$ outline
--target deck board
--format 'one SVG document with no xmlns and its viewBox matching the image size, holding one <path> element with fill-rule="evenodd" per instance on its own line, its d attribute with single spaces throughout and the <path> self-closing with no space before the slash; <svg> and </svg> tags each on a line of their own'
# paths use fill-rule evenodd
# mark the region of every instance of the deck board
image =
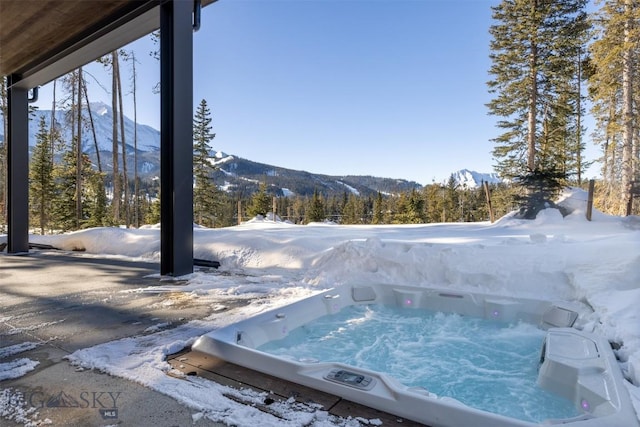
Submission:
<svg viewBox="0 0 640 427">
<path fill-rule="evenodd" d="M 320 405 L 332 415 L 343 417 L 361 417 L 365 419 L 379 419 L 383 426 L 424 427 L 425 425 L 412 421 L 353 402 L 334 395 L 317 390 L 234 364 L 200 352 L 185 349 L 181 352 L 168 356 L 167 362 L 175 369 L 187 375 L 196 375 L 233 388 L 250 388 L 257 391 L 269 393 L 263 405 L 256 405 L 257 408 L 265 412 L 273 414 L 269 408 L 270 400 L 285 401 L 292 397 L 299 403 Z"/>
</svg>

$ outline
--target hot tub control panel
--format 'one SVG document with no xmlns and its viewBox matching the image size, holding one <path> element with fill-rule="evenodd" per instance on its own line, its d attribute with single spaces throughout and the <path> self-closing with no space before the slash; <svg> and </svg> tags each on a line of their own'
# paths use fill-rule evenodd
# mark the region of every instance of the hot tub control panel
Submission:
<svg viewBox="0 0 640 427">
<path fill-rule="evenodd" d="M 369 376 L 342 369 L 333 369 L 324 376 L 325 379 L 342 384 L 364 390 L 368 390 L 372 389 L 375 383 L 375 379 Z"/>
</svg>

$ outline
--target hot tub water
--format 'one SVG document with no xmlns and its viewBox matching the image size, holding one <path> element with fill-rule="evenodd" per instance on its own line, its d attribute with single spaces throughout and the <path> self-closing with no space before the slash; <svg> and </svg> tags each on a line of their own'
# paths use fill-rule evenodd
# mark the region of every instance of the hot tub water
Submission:
<svg viewBox="0 0 640 427">
<path fill-rule="evenodd" d="M 264 352 L 301 361 L 337 362 L 388 374 L 409 387 L 421 387 L 440 396 L 452 397 L 472 407 L 526 421 L 539 422 L 546 419 L 568 418 L 578 415 L 578 411 L 570 401 L 540 388 L 536 383 L 540 354 L 545 332 L 530 324 L 522 322 L 510 324 L 473 317 L 374 304 L 370 305 L 349 306 L 334 314 L 324 316 L 288 332 L 285 338 L 268 342 L 256 349 Z"/>
</svg>

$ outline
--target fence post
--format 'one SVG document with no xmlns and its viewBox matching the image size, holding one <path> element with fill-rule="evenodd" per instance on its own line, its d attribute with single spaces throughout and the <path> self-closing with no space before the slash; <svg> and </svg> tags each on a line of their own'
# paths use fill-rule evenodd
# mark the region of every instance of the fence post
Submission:
<svg viewBox="0 0 640 427">
<path fill-rule="evenodd" d="M 594 193 L 595 183 L 594 179 L 590 179 L 592 180 L 589 180 L 588 193 L 587 206 L 586 215 L 586 219 L 590 222 L 592 218 L 593 200 Z"/>
<path fill-rule="evenodd" d="M 491 197 L 488 182 L 484 181 L 486 182 L 483 182 L 483 186 L 485 191 L 486 199 L 489 211 L 490 219 L 491 224 L 495 221 L 494 213 L 492 207 Z"/>
<path fill-rule="evenodd" d="M 276 211 L 277 207 L 276 202 L 276 198 L 274 195 L 272 199 L 272 203 L 273 219 L 274 223 L 277 222 L 276 219 Z"/>
<path fill-rule="evenodd" d="M 238 225 L 241 225 L 242 221 L 242 215 L 241 200 L 238 200 L 237 205 L 237 209 Z"/>
</svg>

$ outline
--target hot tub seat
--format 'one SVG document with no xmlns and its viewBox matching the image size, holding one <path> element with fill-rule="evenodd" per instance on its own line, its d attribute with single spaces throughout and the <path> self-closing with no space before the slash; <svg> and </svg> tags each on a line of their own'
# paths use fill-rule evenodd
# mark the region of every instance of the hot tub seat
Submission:
<svg viewBox="0 0 640 427">
<path fill-rule="evenodd" d="M 543 388 L 569 399 L 588 414 L 598 417 L 614 414 L 624 406 L 629 406 L 631 402 L 625 401 L 626 393 L 621 393 L 616 384 L 622 384 L 623 379 L 615 358 L 610 348 L 608 341 L 601 336 L 595 334 L 568 328 L 557 328 L 548 330 L 542 352 L 538 380 L 538 384 Z"/>
</svg>

